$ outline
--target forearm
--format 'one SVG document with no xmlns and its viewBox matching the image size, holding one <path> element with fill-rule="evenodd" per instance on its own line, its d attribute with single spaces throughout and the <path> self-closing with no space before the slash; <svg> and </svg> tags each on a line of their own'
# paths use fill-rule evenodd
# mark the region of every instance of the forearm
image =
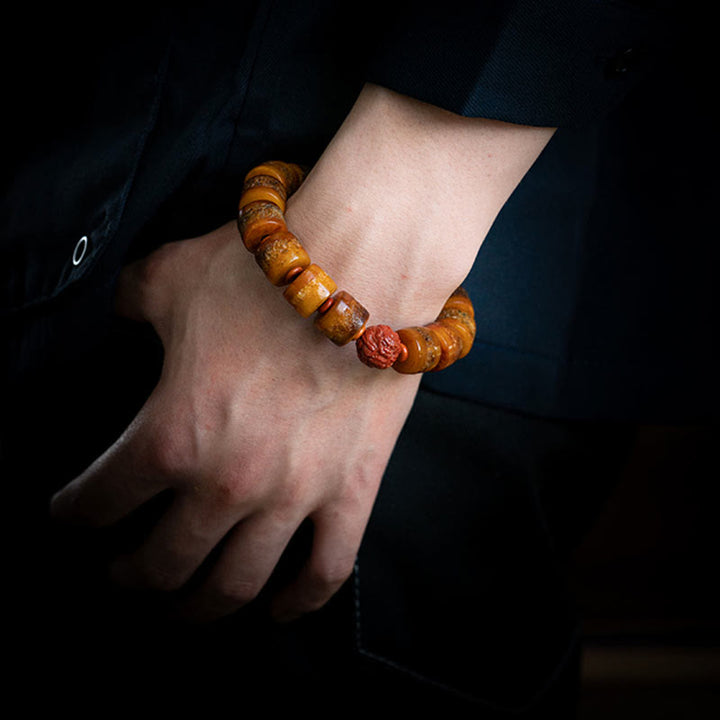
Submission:
<svg viewBox="0 0 720 720">
<path fill-rule="evenodd" d="M 553 129 L 519 126 L 490 120 L 462 117 L 369 84 L 339 131 L 290 203 L 287 212 L 288 226 L 304 242 L 315 262 L 322 265 L 339 284 L 368 306 L 374 321 L 397 325 L 424 323 L 434 318 L 449 293 L 464 280 L 485 237 L 498 212 L 551 137 Z"/>
<path fill-rule="evenodd" d="M 191 604 L 200 617 L 220 616 L 250 602 L 265 584 L 289 539 L 303 520 L 310 518 L 315 530 L 312 551 L 297 578 L 278 598 L 277 612 L 286 617 L 320 607 L 349 575 L 387 462 L 413 402 L 420 376 L 370 369 L 358 361 L 351 347 L 337 348 L 294 312 L 277 288 L 268 282 L 243 244 L 234 221 L 203 236 L 167 245 L 124 271 L 117 292 L 119 312 L 152 323 L 164 346 L 165 360 L 159 383 L 123 436 L 53 500 L 56 515 L 98 525 L 113 523 L 160 492 L 172 490 L 175 501 L 140 549 L 120 564 L 116 576 L 124 581 L 171 591 L 183 586 L 220 542 L 223 549 Z M 397 328 L 431 322 L 451 292 L 464 279 L 495 216 L 553 131 L 462 118 L 371 86 L 365 89 L 349 117 L 289 204 L 285 220 L 316 262 L 371 312 L 370 322 Z"/>
</svg>

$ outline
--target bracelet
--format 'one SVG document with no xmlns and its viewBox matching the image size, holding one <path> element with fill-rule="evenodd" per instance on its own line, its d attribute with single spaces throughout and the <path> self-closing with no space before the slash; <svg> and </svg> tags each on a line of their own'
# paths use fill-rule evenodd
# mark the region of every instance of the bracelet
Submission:
<svg viewBox="0 0 720 720">
<path fill-rule="evenodd" d="M 245 247 L 251 252 L 268 279 L 274 286 L 285 286 L 284 296 L 300 315 L 307 318 L 315 313 L 314 325 L 336 345 L 342 346 L 354 340 L 359 359 L 368 366 L 381 369 L 391 367 L 398 372 L 407 374 L 442 370 L 470 352 L 475 336 L 474 308 L 468 295 L 461 286 L 449 297 L 435 321 L 424 326 L 410 327 L 395 331 L 387 325 L 366 326 L 370 313 L 351 295 L 337 286 L 330 276 L 314 263 L 296 236 L 287 229 L 284 217 L 287 200 L 303 181 L 306 172 L 299 165 L 277 161 L 268 161 L 252 169 L 245 178 L 238 211 L 238 228 Z"/>
</svg>

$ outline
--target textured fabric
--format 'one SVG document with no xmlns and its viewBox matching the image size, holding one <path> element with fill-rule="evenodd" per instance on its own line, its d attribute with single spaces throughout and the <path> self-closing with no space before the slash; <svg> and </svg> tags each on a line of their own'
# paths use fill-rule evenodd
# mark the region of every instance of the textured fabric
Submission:
<svg viewBox="0 0 720 720">
<path fill-rule="evenodd" d="M 53 678 L 60 681 L 52 702 L 77 707 L 95 688 L 107 699 L 124 694 L 128 682 L 236 697 L 265 668 L 285 664 L 292 675 L 331 678 L 355 697 L 375 700 L 386 683 L 401 699 L 446 704 L 451 694 L 464 709 L 501 717 L 516 708 L 567 705 L 567 695 L 554 699 L 555 678 L 573 678 L 573 619 L 564 597 L 559 566 L 621 459 L 626 437 L 623 428 L 548 421 L 482 407 L 481 402 L 559 418 L 698 417 L 704 412 L 706 317 L 705 245 L 687 246 L 679 264 L 668 243 L 681 226 L 702 240 L 697 178 L 672 196 L 676 211 L 669 222 L 667 194 L 643 194 L 644 215 L 633 216 L 646 174 L 626 175 L 622 96 L 646 73 L 652 53 L 626 54 L 631 44 L 650 49 L 662 44 L 657 12 L 624 3 L 476 3 L 440 17 L 415 4 L 409 14 L 379 5 L 358 5 L 349 21 L 341 4 L 263 2 L 180 11 L 145 8 L 143 19 L 124 17 L 109 26 L 96 10 L 81 27 L 67 22 L 64 10 L 11 28 L 38 65 L 6 57 L 6 69 L 27 65 L 6 83 L 12 143 L 4 169 L 0 214 L 0 306 L 3 372 L 1 449 L 9 527 L 16 542 L 8 566 L 16 689 L 34 691 Z M 113 286 L 122 264 L 166 242 L 207 232 L 233 216 L 243 174 L 256 162 L 273 156 L 313 164 L 368 78 L 460 113 L 563 127 L 498 219 L 468 280 L 478 311 L 478 345 L 467 359 L 427 383 L 389 468 L 353 581 L 328 609 L 290 630 L 269 629 L 251 610 L 208 632 L 177 628 L 150 599 L 119 596 L 105 582 L 106 557 L 132 546 L 162 507 L 148 507 L 126 527 L 91 535 L 53 527 L 47 518 L 47 499 L 113 442 L 151 391 L 161 357 L 151 332 L 112 319 Z M 629 149 L 652 153 L 658 140 L 640 127 Z M 648 216 L 658 221 L 630 247 L 627 239 Z M 596 472 L 597 492 L 575 480 L 588 466 Z M 672 316 L 672 352 L 657 353 Z M 448 543 L 458 550 L 451 565 L 441 561 Z M 649 256 L 672 271 L 647 272 Z M 476 651 L 471 667 L 460 662 L 462 649 Z M 264 686 L 272 701 L 293 699 Z M 688 200 L 694 204 L 693 225 L 686 225 Z M 617 215 L 617 192 L 630 203 Z M 653 172 L 632 154 L 633 167 Z M 258 649 L 249 664 L 243 649 Z"/>
<path fill-rule="evenodd" d="M 101 40 L 72 25 L 63 36 L 48 28 L 39 45 L 40 68 L 52 65 L 46 94 L 36 92 L 42 73 L 12 82 L 17 135 L 0 208 L 0 306 L 10 391 L 56 358 L 66 360 L 104 332 L 111 309 L 113 285 L 121 264 L 165 242 L 208 232 L 233 216 L 243 174 L 255 163 L 272 156 L 312 164 L 334 133 L 367 78 L 393 86 L 393 77 L 406 79 L 396 88 L 455 111 L 523 122 L 546 123 L 534 110 L 545 107 L 562 128 L 501 213 L 467 281 L 479 312 L 478 342 L 469 359 L 426 381 L 431 388 L 489 403 L 552 416 L 696 421 L 707 416 L 704 388 L 711 361 L 708 283 L 702 274 L 712 265 L 702 231 L 713 197 L 711 178 L 695 171 L 698 148 L 681 156 L 680 145 L 670 159 L 655 152 L 658 143 L 692 142 L 691 126 L 704 118 L 693 89 L 681 86 L 682 73 L 695 59 L 657 52 L 668 40 L 662 20 L 671 17 L 661 4 L 574 3 L 472 2 L 452 14 L 429 14 L 424 4 L 381 13 L 372 3 L 348 15 L 321 2 L 306 8 L 278 1 L 180 12 L 158 9 L 141 23 L 122 21 Z M 669 82 L 686 110 L 686 131 L 667 138 L 655 119 L 665 108 L 663 90 Z M 674 273 L 674 236 L 690 235 L 684 243 L 683 276 Z M 666 185 L 681 174 L 679 193 L 659 211 Z M 623 105 L 618 102 L 653 66 L 656 70 Z M 639 37 L 630 63 L 614 55 Z M 81 264 L 72 262 L 80 238 L 88 243 Z M 669 343 L 664 321 L 676 317 Z M 549 82 L 560 95 L 545 91 Z M 515 108 L 510 116 L 499 105 Z"/>
</svg>

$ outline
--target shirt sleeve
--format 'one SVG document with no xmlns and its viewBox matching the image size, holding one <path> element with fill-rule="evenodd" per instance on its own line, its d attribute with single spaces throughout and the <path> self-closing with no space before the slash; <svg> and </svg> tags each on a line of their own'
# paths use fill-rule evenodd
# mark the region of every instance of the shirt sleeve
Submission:
<svg viewBox="0 0 720 720">
<path fill-rule="evenodd" d="M 653 66 L 658 56 L 671 46 L 670 26 L 674 19 L 672 2 L 646 0 L 625 3 L 618 0 L 502 0 L 491 2 L 460 2 L 451 3 L 444 12 L 438 3 L 401 3 L 382 13 L 382 21 L 377 24 L 368 57 L 367 80 L 465 116 L 488 117 L 509 122 L 541 126 L 579 126 L 596 121 L 608 113 Z"/>
</svg>

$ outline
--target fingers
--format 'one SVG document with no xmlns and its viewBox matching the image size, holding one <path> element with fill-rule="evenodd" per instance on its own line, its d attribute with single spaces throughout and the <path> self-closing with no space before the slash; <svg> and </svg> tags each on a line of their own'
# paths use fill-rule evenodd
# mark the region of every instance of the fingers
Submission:
<svg viewBox="0 0 720 720">
<path fill-rule="evenodd" d="M 122 518 L 164 490 L 166 486 L 160 476 L 150 473 L 147 463 L 143 463 L 140 451 L 132 433 L 128 432 L 92 464 L 79 476 L 52 497 L 51 514 L 58 519 L 73 521 L 99 527 L 111 524 Z"/>
<path fill-rule="evenodd" d="M 210 497 L 190 491 L 178 495 L 171 506 L 159 520 L 141 547 L 131 555 L 123 557 L 115 562 L 112 572 L 113 579 L 123 585 L 141 587 L 167 592 L 178 590 L 187 582 L 237 521 L 237 509 L 223 506 Z"/>
<path fill-rule="evenodd" d="M 274 600 L 272 611 L 276 620 L 283 622 L 292 620 L 304 614 L 317 610 L 326 604 L 352 574 L 357 554 L 367 521 L 367 516 L 340 513 L 332 506 L 326 506 L 313 515 L 315 531 L 311 554 L 296 580 L 280 592 Z"/>
<path fill-rule="evenodd" d="M 232 613 L 255 599 L 269 579 L 287 545 L 302 520 L 302 513 L 290 519 L 279 518 L 271 512 L 260 512 L 245 519 L 233 529 L 225 540 L 223 549 L 204 584 L 183 607 L 183 614 L 195 620 L 207 621 Z"/>
</svg>

